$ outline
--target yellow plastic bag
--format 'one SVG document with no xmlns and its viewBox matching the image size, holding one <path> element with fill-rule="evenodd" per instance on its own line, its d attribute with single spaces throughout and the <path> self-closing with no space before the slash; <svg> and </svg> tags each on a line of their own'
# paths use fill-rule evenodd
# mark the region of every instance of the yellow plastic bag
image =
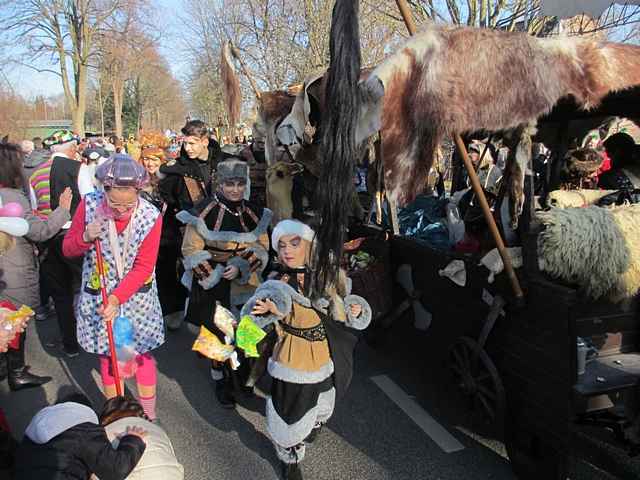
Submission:
<svg viewBox="0 0 640 480">
<path fill-rule="evenodd" d="M 4 308 L 0 308 L 0 313 L 5 320 L 14 323 L 18 323 L 22 322 L 30 317 L 34 316 L 34 311 L 30 308 L 24 305 L 17 310 L 18 311 L 14 311 Z"/>
<path fill-rule="evenodd" d="M 208 330 L 205 326 L 201 326 L 200 332 L 198 337 L 192 346 L 192 350 L 200 353 L 210 359 L 223 362 L 230 358 L 236 348 L 232 345 L 228 345 L 221 342 L 215 334 Z"/>
<path fill-rule="evenodd" d="M 259 354 L 257 350 L 257 345 L 267 334 L 255 324 L 250 317 L 245 315 L 238 326 L 236 334 L 236 345 L 245 351 L 245 356 L 257 358 Z"/>
</svg>

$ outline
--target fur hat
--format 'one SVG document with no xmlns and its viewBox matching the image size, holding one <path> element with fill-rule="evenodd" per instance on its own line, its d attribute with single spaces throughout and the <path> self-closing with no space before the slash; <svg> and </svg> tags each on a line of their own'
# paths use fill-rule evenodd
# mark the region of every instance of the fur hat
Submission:
<svg viewBox="0 0 640 480">
<path fill-rule="evenodd" d="M 278 223 L 273 230 L 271 238 L 272 242 L 272 247 L 277 250 L 277 246 L 280 238 L 286 235 L 296 235 L 305 240 L 311 242 L 314 240 L 316 233 L 311 227 L 297 220 L 287 219 L 288 220 L 283 220 Z"/>
<path fill-rule="evenodd" d="M 248 164 L 244 161 L 237 159 L 231 159 L 218 163 L 216 171 L 217 173 L 217 179 L 220 184 L 231 179 L 242 179 L 246 181 L 249 175 Z"/>
</svg>

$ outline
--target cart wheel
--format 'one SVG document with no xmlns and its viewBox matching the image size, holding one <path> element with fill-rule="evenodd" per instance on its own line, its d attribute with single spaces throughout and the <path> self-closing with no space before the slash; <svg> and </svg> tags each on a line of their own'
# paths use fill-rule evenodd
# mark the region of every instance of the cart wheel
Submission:
<svg viewBox="0 0 640 480">
<path fill-rule="evenodd" d="M 495 365 L 483 348 L 474 340 L 468 337 L 461 337 L 451 348 L 449 354 L 449 368 L 453 376 L 454 384 L 469 402 L 474 416 L 485 423 L 492 426 L 500 426 L 504 420 L 505 402 L 505 393 L 502 381 Z"/>
<path fill-rule="evenodd" d="M 512 412 L 508 412 L 505 421 L 505 446 L 513 471 L 519 480 L 538 480 L 542 479 L 555 480 L 566 480 L 568 469 L 568 456 L 544 440 L 543 436 L 527 429 Z"/>
</svg>

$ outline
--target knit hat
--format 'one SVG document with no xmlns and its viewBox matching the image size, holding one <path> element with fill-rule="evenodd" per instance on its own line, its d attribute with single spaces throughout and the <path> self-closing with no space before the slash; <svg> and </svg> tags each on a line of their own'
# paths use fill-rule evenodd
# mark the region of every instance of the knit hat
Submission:
<svg viewBox="0 0 640 480">
<path fill-rule="evenodd" d="M 272 242 L 272 247 L 276 250 L 279 241 L 282 236 L 289 235 L 293 235 L 298 236 L 304 240 L 312 242 L 315 237 L 315 231 L 305 224 L 297 220 L 287 219 L 288 220 L 283 220 L 278 223 L 273 230 L 271 238 Z"/>
<path fill-rule="evenodd" d="M 125 154 L 117 154 L 97 168 L 96 177 L 105 187 L 133 187 L 137 189 L 143 188 L 149 181 L 149 177 L 144 167 L 129 156 Z"/>
<path fill-rule="evenodd" d="M 0 197 L 0 231 L 15 237 L 21 237 L 27 234 L 29 229 L 29 224 L 22 216 L 24 212 L 20 204 L 16 203 L 9 203 L 4 205 Z"/>
</svg>

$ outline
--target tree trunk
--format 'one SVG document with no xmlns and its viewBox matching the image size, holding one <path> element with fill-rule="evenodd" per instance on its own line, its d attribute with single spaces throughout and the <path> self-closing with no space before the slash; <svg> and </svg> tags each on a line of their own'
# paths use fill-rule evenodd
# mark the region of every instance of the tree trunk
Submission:
<svg viewBox="0 0 640 480">
<path fill-rule="evenodd" d="M 124 86 L 118 80 L 114 80 L 112 84 L 113 92 L 113 96 L 115 128 L 115 135 L 120 138 L 124 137 L 123 136 L 123 124 L 122 119 Z"/>
</svg>

